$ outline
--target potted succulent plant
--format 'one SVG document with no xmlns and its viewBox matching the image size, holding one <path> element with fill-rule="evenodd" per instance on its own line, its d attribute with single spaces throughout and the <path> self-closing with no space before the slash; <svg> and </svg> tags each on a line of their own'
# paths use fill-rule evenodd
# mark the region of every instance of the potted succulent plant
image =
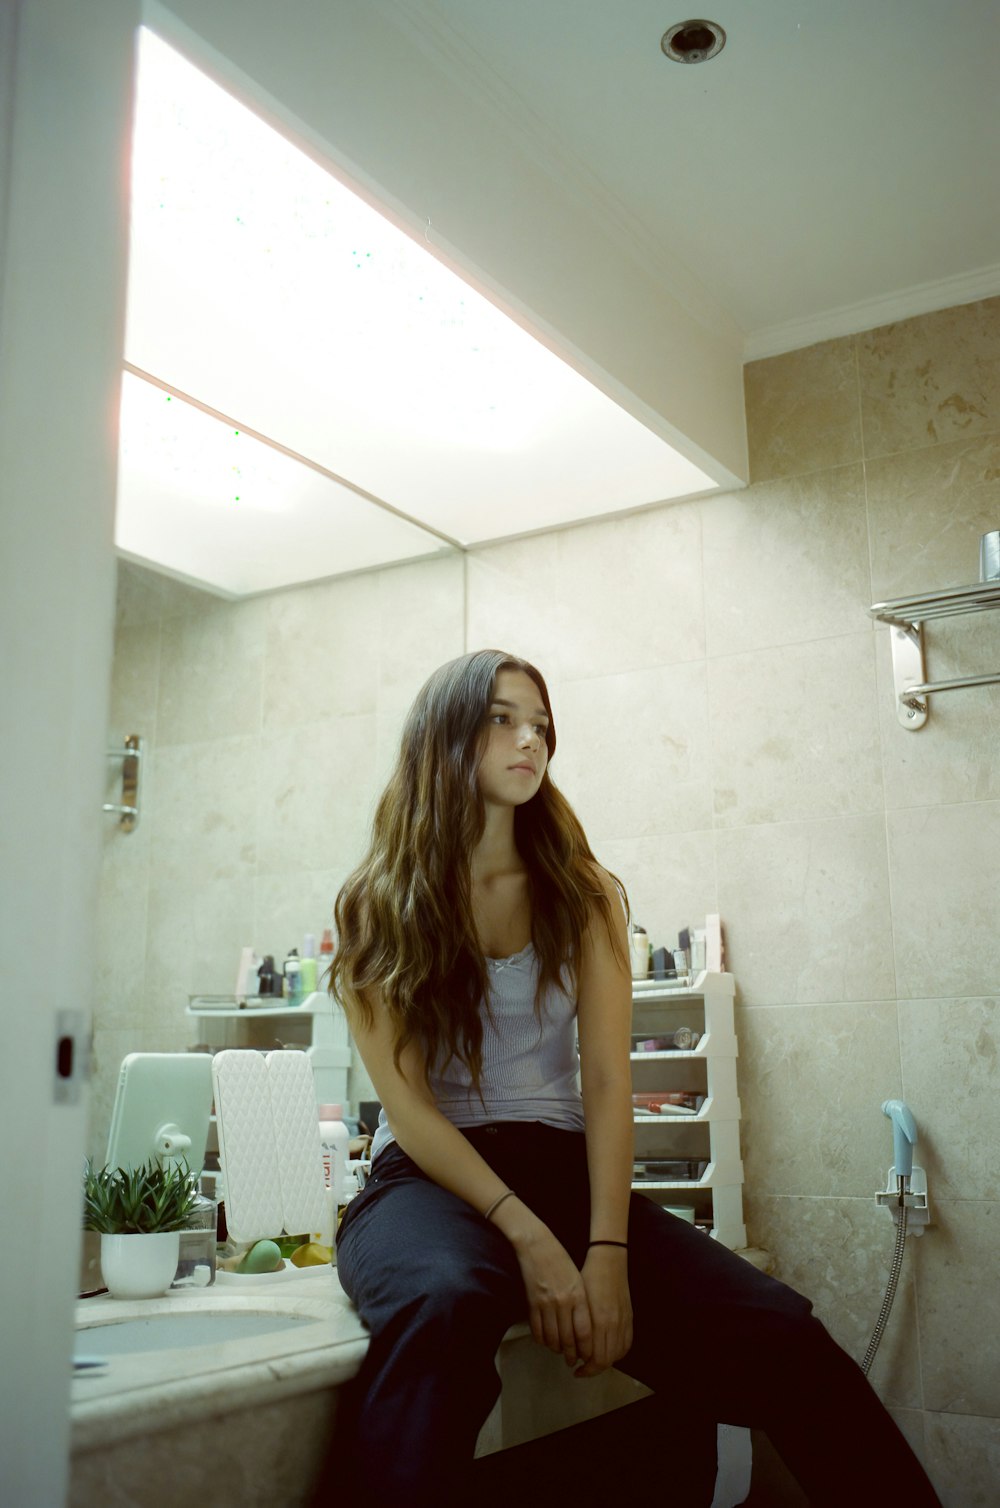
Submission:
<svg viewBox="0 0 1000 1508">
<path fill-rule="evenodd" d="M 154 1161 L 137 1169 L 103 1167 L 97 1170 L 89 1160 L 84 1175 L 84 1228 L 101 1233 L 101 1272 L 110 1295 L 121 1298 L 157 1297 L 167 1290 L 177 1270 L 181 1230 L 189 1228 L 199 1200 L 196 1179 L 185 1164 L 160 1165 Z"/>
</svg>

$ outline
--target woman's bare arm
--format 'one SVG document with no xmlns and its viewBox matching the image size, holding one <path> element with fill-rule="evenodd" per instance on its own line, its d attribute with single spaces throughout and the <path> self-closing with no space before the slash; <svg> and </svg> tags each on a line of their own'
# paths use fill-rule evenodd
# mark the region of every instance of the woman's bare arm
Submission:
<svg viewBox="0 0 1000 1508">
<path fill-rule="evenodd" d="M 485 1215 L 506 1190 L 506 1185 L 455 1126 L 436 1108 L 418 1050 L 413 1043 L 403 1050 L 398 1066 L 394 1060 L 392 1027 L 386 1012 L 375 1002 L 371 1025 L 353 1018 L 352 1033 L 398 1145 L 433 1180 Z M 571 1366 L 592 1354 L 592 1337 L 589 1308 L 581 1273 L 547 1226 L 515 1195 L 498 1204 L 490 1219 L 512 1244 L 525 1282 L 531 1328 L 536 1340 L 563 1355 Z"/>
<path fill-rule="evenodd" d="M 632 1006 L 626 923 L 617 889 L 603 870 L 598 876 L 611 906 L 614 928 L 613 938 L 596 906 L 584 943 L 578 982 L 578 1025 L 581 1061 L 581 1073 L 591 1199 L 590 1240 L 626 1243 L 633 1163 L 633 1122 L 629 1049 Z M 632 1325 L 627 1276 L 627 1252 L 622 1246 L 591 1246 L 583 1270 L 594 1326 L 594 1350 L 577 1375 L 593 1376 L 623 1356 L 632 1343 Z"/>
</svg>

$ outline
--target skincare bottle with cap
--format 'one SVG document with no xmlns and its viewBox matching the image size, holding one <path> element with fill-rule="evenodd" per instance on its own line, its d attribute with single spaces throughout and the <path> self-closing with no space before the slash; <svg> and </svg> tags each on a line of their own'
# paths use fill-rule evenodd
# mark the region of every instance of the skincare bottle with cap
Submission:
<svg viewBox="0 0 1000 1508">
<path fill-rule="evenodd" d="M 296 948 L 292 948 L 286 958 L 284 968 L 284 995 L 289 1004 L 298 1005 L 302 999 L 302 988 L 301 961 Z"/>
<path fill-rule="evenodd" d="M 334 956 L 334 944 L 331 928 L 324 928 L 320 944 L 318 964 L 318 988 L 327 989 L 329 982 L 327 975 Z"/>
<path fill-rule="evenodd" d="M 631 972 L 633 980 L 644 979 L 648 977 L 650 960 L 650 942 L 646 930 L 637 924 L 633 924 L 630 939 L 631 963 Z"/>
<path fill-rule="evenodd" d="M 316 955 L 316 943 L 314 934 L 307 933 L 304 938 L 300 967 L 302 992 L 305 998 L 316 991 L 318 978 L 318 963 Z"/>
</svg>

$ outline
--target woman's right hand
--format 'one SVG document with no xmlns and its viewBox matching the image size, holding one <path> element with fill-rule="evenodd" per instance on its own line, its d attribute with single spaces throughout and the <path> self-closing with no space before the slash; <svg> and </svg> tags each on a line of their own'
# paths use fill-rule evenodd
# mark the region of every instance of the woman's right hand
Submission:
<svg viewBox="0 0 1000 1508">
<path fill-rule="evenodd" d="M 528 1300 L 530 1326 L 535 1340 L 563 1357 L 570 1369 L 589 1360 L 593 1350 L 593 1333 L 589 1303 L 581 1274 L 565 1249 L 548 1228 L 536 1219 L 533 1227 L 513 1244 L 520 1267 Z"/>
</svg>

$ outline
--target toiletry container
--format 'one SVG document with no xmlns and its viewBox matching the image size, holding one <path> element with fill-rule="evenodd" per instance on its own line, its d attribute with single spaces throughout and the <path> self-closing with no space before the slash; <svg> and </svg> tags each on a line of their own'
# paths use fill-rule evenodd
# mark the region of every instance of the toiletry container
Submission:
<svg viewBox="0 0 1000 1508">
<path fill-rule="evenodd" d="M 343 1107 L 339 1104 L 323 1104 L 319 1107 L 320 1136 L 326 1185 L 333 1191 L 333 1201 L 335 1210 L 340 1205 L 343 1195 L 350 1134 L 342 1119 Z"/>
<path fill-rule="evenodd" d="M 314 934 L 306 933 L 304 940 L 300 968 L 303 997 L 307 997 L 317 991 L 318 971 L 318 966 L 316 954 L 316 943 Z"/>
<path fill-rule="evenodd" d="M 303 989 L 301 967 L 301 961 L 296 948 L 292 948 L 286 958 L 284 966 L 284 995 L 290 1005 L 301 1004 Z"/>
<path fill-rule="evenodd" d="M 329 981 L 327 975 L 334 956 L 334 942 L 331 928 L 324 928 L 320 944 L 318 963 L 318 988 L 324 989 L 328 987 Z"/>
<path fill-rule="evenodd" d="M 650 960 L 650 946 L 648 933 L 636 923 L 632 928 L 630 939 L 631 959 L 631 973 L 633 979 L 644 979 L 648 977 Z"/>
<path fill-rule="evenodd" d="M 179 1233 L 179 1247 L 178 1264 L 171 1288 L 207 1287 L 214 1283 L 216 1274 L 217 1228 L 218 1207 L 215 1200 L 200 1192 L 186 1229 Z"/>
<path fill-rule="evenodd" d="M 281 985 L 280 978 L 275 969 L 273 955 L 265 955 L 258 971 L 258 993 L 260 997 L 265 997 L 281 996 Z"/>
</svg>

